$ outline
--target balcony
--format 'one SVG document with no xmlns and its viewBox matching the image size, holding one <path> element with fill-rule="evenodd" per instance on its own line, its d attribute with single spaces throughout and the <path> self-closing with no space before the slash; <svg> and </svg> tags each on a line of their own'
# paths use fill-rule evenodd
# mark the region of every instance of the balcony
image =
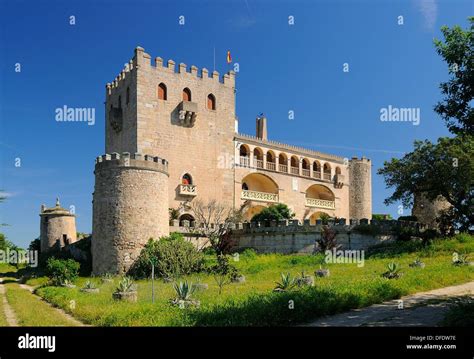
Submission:
<svg viewBox="0 0 474 359">
<path fill-rule="evenodd" d="M 329 180 L 330 182 L 331 178 L 331 173 L 323 173 L 323 179 L 325 180 Z"/>
<path fill-rule="evenodd" d="M 279 164 L 279 171 L 284 173 L 288 173 L 288 166 L 283 164 Z"/>
<path fill-rule="evenodd" d="M 255 167 L 258 168 L 262 168 L 262 169 L 264 168 L 263 164 L 263 160 L 255 159 L 254 158 Z"/>
<path fill-rule="evenodd" d="M 276 164 L 273 162 L 267 162 L 266 164 L 266 168 L 269 170 L 274 171 L 276 171 Z"/>
<path fill-rule="evenodd" d="M 305 176 L 309 177 L 310 175 L 310 170 L 308 169 L 302 169 L 302 175 Z"/>
<path fill-rule="evenodd" d="M 306 198 L 305 203 L 306 207 L 312 207 L 326 209 L 335 209 L 335 201 L 326 200 L 313 198 Z"/>
<path fill-rule="evenodd" d="M 179 189 L 179 194 L 185 196 L 196 196 L 197 194 L 197 189 L 196 185 L 184 184 L 180 184 Z"/>
<path fill-rule="evenodd" d="M 267 202 L 278 203 L 279 199 L 279 198 L 278 194 L 272 193 L 263 192 L 247 190 L 243 190 L 241 195 L 241 199 L 244 200 L 250 200 L 254 201 Z"/>
<path fill-rule="evenodd" d="M 250 167 L 250 158 L 246 156 L 240 156 L 240 166 L 245 167 Z"/>
<path fill-rule="evenodd" d="M 320 179 L 321 179 L 321 172 L 319 171 L 313 171 L 313 178 Z"/>
<path fill-rule="evenodd" d="M 299 175 L 299 168 L 297 167 L 291 167 L 291 174 L 294 174 Z"/>
</svg>

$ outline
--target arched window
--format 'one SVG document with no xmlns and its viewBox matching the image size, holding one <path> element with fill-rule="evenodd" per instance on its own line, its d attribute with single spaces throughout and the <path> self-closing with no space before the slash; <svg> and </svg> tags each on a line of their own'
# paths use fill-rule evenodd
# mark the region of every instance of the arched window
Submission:
<svg viewBox="0 0 474 359">
<path fill-rule="evenodd" d="M 165 84 L 164 83 L 160 83 L 158 87 L 158 99 L 163 100 L 167 100 L 167 88 Z"/>
<path fill-rule="evenodd" d="M 216 108 L 216 100 L 214 95 L 213 94 L 209 94 L 207 97 L 207 109 L 211 110 L 215 110 Z"/>
<path fill-rule="evenodd" d="M 340 175 L 341 174 L 341 170 L 340 167 L 336 167 L 335 171 L 336 173 L 336 174 Z"/>
<path fill-rule="evenodd" d="M 325 173 L 329 173 L 330 175 L 331 171 L 331 166 L 327 163 L 325 163 L 323 167 L 323 172 Z"/>
<path fill-rule="evenodd" d="M 188 88 L 184 88 L 183 91 L 182 96 L 182 100 L 185 101 L 191 101 L 191 92 Z"/>
<path fill-rule="evenodd" d="M 187 185 L 192 185 L 193 183 L 192 178 L 190 174 L 187 173 L 182 176 L 182 184 Z"/>
<path fill-rule="evenodd" d="M 127 87 L 126 94 L 126 103 L 128 106 L 130 99 L 130 89 L 131 88 Z"/>
</svg>

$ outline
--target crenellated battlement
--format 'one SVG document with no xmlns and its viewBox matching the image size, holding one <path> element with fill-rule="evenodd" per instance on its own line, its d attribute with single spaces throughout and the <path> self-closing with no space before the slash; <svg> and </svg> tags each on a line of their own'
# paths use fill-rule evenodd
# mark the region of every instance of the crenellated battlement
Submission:
<svg viewBox="0 0 474 359">
<path fill-rule="evenodd" d="M 146 155 L 139 153 L 132 153 L 124 152 L 121 154 L 117 153 L 105 154 L 96 158 L 95 163 L 95 169 L 110 168 L 111 166 L 122 167 L 128 167 L 148 170 L 152 170 L 162 172 L 168 174 L 168 161 L 159 157 L 155 156 Z"/>
<path fill-rule="evenodd" d="M 349 160 L 352 162 L 366 163 L 369 164 L 371 163 L 371 160 L 367 158 L 364 156 L 363 156 L 360 158 L 356 156 L 353 157 Z"/>
<path fill-rule="evenodd" d="M 133 66 L 132 69 L 147 66 L 156 71 L 166 71 L 186 76 L 192 76 L 199 79 L 218 82 L 224 85 L 235 87 L 235 72 L 232 70 L 221 76 L 218 71 L 209 72 L 208 68 L 203 68 L 199 70 L 198 66 L 192 65 L 189 67 L 184 63 L 180 63 L 177 68 L 174 60 L 170 59 L 165 63 L 162 57 L 155 57 L 153 64 L 150 55 L 141 47 L 137 47 L 135 50 L 135 54 L 131 62 Z"/>
<path fill-rule="evenodd" d="M 124 81 L 124 80 L 130 76 L 132 72 L 135 68 L 133 60 L 130 60 L 126 65 L 111 83 L 107 83 L 106 85 L 107 95 L 111 95 L 113 90 L 120 87 Z"/>
</svg>

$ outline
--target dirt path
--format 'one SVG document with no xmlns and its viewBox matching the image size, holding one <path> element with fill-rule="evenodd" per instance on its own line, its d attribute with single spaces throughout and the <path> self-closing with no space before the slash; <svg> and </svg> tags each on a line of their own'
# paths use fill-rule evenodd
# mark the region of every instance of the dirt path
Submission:
<svg viewBox="0 0 474 359">
<path fill-rule="evenodd" d="M 464 295 L 474 296 L 474 281 L 464 284 L 442 288 L 426 292 L 422 292 L 406 296 L 396 300 L 389 301 L 364 308 L 352 310 L 344 313 L 320 318 L 305 325 L 309 326 L 325 327 L 330 326 L 348 326 L 352 327 L 365 326 L 385 326 L 389 327 L 396 326 L 410 327 L 415 326 L 437 326 L 439 322 L 443 319 L 447 310 L 453 303 L 453 299 Z"/>
<path fill-rule="evenodd" d="M 24 284 L 18 284 L 21 288 L 30 292 L 32 296 L 34 296 L 38 298 L 69 321 L 74 325 L 79 326 L 85 326 L 85 324 L 81 322 L 63 310 L 59 308 L 55 307 L 48 302 L 45 301 L 40 297 L 34 294 L 34 287 Z M 6 289 L 4 285 L 0 284 L 0 295 L 3 297 L 3 301 L 6 315 L 8 323 L 13 323 L 9 326 L 18 326 L 18 321 L 14 312 L 10 305 L 8 303 L 5 293 Z M 0 278 L 0 283 L 3 283 L 3 278 Z"/>
<path fill-rule="evenodd" d="M 6 289 L 3 283 L 3 279 L 0 278 L 0 300 L 2 300 L 5 317 L 7 322 L 9 326 L 19 326 L 17 318 L 15 313 L 9 304 L 6 297 Z"/>
<path fill-rule="evenodd" d="M 29 291 L 33 295 L 37 297 L 41 300 L 46 303 L 52 308 L 58 312 L 64 317 L 71 321 L 74 325 L 79 326 L 86 326 L 86 325 L 69 314 L 62 309 L 54 306 L 50 303 L 46 301 L 45 301 L 40 297 L 35 294 L 34 293 L 34 287 L 24 284 L 19 284 L 20 287 L 24 289 Z"/>
</svg>

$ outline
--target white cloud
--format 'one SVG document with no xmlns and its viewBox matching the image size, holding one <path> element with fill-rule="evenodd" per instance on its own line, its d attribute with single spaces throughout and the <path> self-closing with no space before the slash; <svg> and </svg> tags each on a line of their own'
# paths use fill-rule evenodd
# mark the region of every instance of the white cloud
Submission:
<svg viewBox="0 0 474 359">
<path fill-rule="evenodd" d="M 424 21 L 424 27 L 428 30 L 434 30 L 437 18 L 438 10 L 438 6 L 436 0 L 415 0 L 416 6 L 421 13 L 423 17 Z"/>
</svg>

